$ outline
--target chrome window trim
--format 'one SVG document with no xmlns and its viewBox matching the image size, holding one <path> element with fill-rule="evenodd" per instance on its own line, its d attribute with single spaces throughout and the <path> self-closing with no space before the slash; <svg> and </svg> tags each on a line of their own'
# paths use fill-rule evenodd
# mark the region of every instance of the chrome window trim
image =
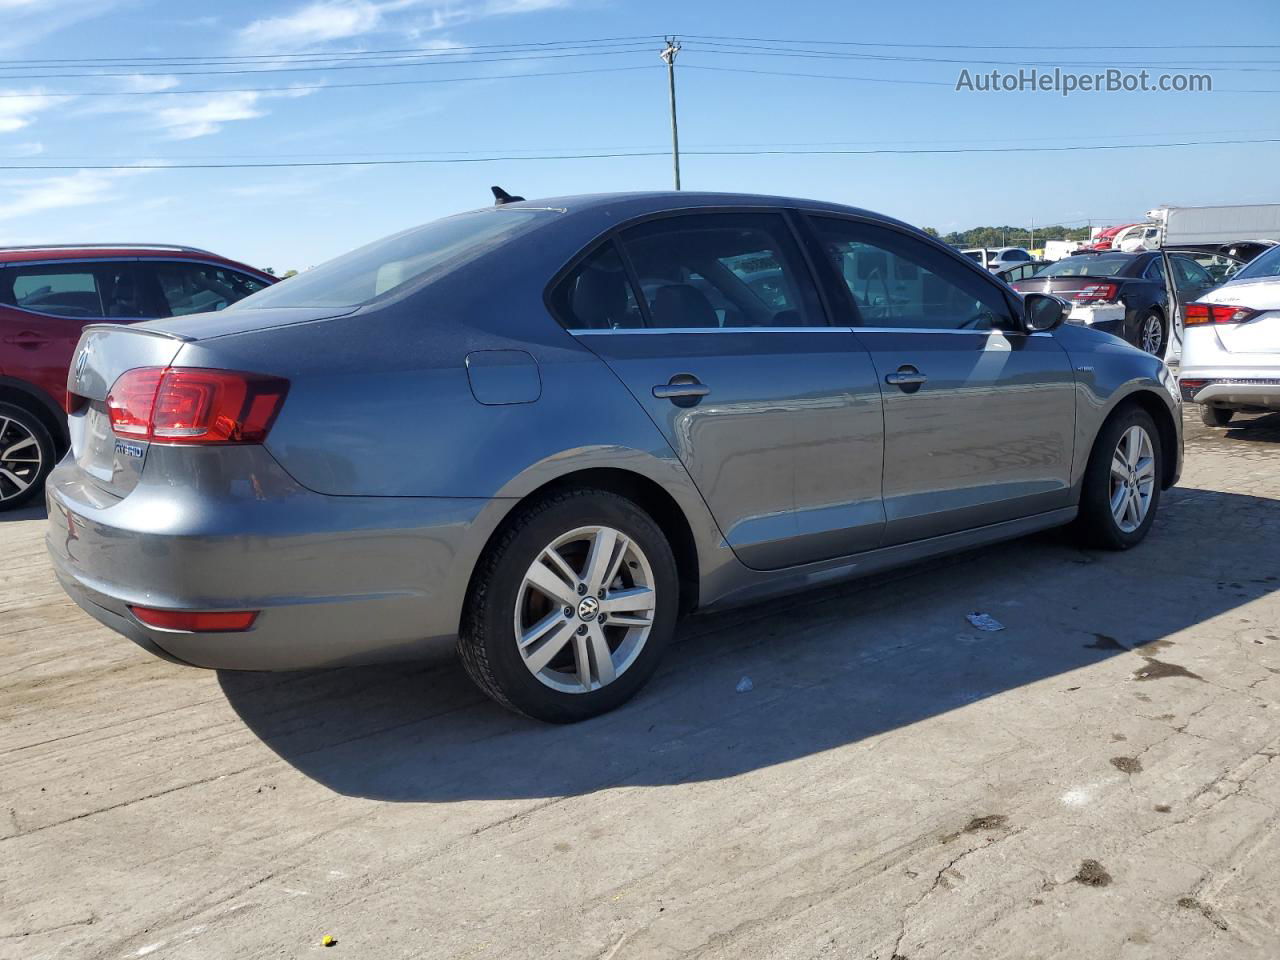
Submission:
<svg viewBox="0 0 1280 960">
<path fill-rule="evenodd" d="M 797 327 L 724 327 L 571 329 L 565 331 L 574 336 L 620 335 L 718 334 L 765 333 L 911 333 L 956 335 L 1052 337 L 1052 333 L 1048 331 L 1039 331 L 1028 334 L 1024 331 L 949 329 L 943 328 L 875 327 L 824 326 Z"/>
<path fill-rule="evenodd" d="M 752 327 L 748 326 L 738 327 L 641 328 L 577 329 L 566 330 L 572 335 L 614 335 L 627 334 L 650 335 L 685 334 L 733 334 L 758 333 L 851 333 L 855 328 L 825 325 L 817 326 Z"/>
</svg>

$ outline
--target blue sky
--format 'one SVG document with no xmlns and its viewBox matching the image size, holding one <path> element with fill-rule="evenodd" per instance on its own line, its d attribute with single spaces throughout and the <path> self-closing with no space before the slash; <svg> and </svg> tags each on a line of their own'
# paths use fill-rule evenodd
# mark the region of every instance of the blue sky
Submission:
<svg viewBox="0 0 1280 960">
<path fill-rule="evenodd" d="M 235 163 L 660 151 L 669 149 L 666 77 L 657 36 L 672 32 L 685 40 L 677 62 L 682 146 L 686 149 L 932 149 L 1280 138 L 1280 5 L 1275 2 L 1053 3 L 1026 4 L 900 3 L 628 2 L 609 0 L 219 0 L 202 4 L 156 0 L 0 0 L 0 165 Z M 0 243 L 141 240 L 190 243 L 262 266 L 303 268 L 405 226 L 487 203 L 492 182 L 527 196 L 670 187 L 670 157 L 662 156 L 292 169 L 6 170 L 0 172 Z M 813 196 L 863 206 L 945 231 L 983 224 L 1133 219 L 1160 203 L 1280 202 L 1280 143 L 1151 150 L 1040 153 L 684 156 L 684 187 Z M 962 93 L 952 89 L 961 68 L 991 70 L 985 59 L 1164 70 L 1184 66 L 1213 75 L 1213 93 Z M 298 71 L 308 52 L 425 50 L 436 62 L 325 71 Z M 336 89 L 334 84 L 486 76 L 469 82 Z M 620 37 L 650 39 L 554 49 L 519 45 Z M 148 58 L 239 58 L 182 67 Z M 186 73 L 238 68 L 266 71 L 215 76 Z M 777 73 L 876 78 L 882 82 L 814 78 Z M 821 46 L 818 40 L 901 46 Z M 256 92 L 144 93 L 231 88 Z M 91 58 L 114 58 L 128 65 L 85 63 Z M 1104 49 L 1136 44 L 1172 49 Z"/>
</svg>

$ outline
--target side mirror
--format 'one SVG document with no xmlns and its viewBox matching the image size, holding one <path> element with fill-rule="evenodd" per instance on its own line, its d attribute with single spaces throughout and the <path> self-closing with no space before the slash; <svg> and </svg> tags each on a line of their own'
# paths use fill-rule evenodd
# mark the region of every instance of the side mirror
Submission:
<svg viewBox="0 0 1280 960">
<path fill-rule="evenodd" d="M 1058 297 L 1039 293 L 1028 293 L 1023 298 L 1024 316 L 1024 326 L 1028 333 L 1053 331 L 1064 322 L 1070 311 L 1070 304 Z"/>
</svg>

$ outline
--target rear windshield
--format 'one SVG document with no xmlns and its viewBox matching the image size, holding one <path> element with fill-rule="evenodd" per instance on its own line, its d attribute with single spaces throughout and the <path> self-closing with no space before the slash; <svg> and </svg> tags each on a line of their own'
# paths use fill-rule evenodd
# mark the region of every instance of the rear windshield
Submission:
<svg viewBox="0 0 1280 960">
<path fill-rule="evenodd" d="M 1127 256 L 1084 256 L 1072 256 L 1055 262 L 1038 273 L 1037 277 L 1102 276 L 1114 276 L 1132 262 L 1132 258 Z"/>
<path fill-rule="evenodd" d="M 374 242 L 272 286 L 235 304 L 234 310 L 291 307 L 357 307 L 403 291 L 410 286 L 453 269 L 531 229 L 536 220 L 553 215 L 551 211 L 540 209 L 513 209 L 500 207 L 451 216 Z"/>
<path fill-rule="evenodd" d="M 1248 264 L 1232 277 L 1232 282 L 1280 277 L 1280 246 L 1276 246 L 1261 254 Z"/>
</svg>

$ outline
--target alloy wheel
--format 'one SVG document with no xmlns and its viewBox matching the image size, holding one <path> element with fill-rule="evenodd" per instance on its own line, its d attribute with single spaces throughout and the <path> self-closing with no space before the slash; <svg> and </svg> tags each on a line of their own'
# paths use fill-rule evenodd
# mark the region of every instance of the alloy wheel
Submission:
<svg viewBox="0 0 1280 960">
<path fill-rule="evenodd" d="M 1117 525 L 1123 533 L 1132 533 L 1141 526 L 1150 509 L 1156 475 L 1153 446 L 1149 434 L 1141 425 L 1132 425 L 1123 433 L 1113 454 L 1110 475 L 1110 509 Z"/>
<path fill-rule="evenodd" d="M 1159 356 L 1163 346 L 1163 323 L 1159 317 L 1153 314 L 1144 319 L 1140 335 L 1140 346 L 1144 351 Z"/>
<path fill-rule="evenodd" d="M 586 526 L 563 534 L 543 549 L 527 570 L 517 593 L 514 619 L 515 639 L 525 666 L 544 685 L 565 693 L 587 693 L 611 684 L 636 661 L 650 634 L 657 605 L 655 582 L 649 561 L 634 540 L 608 526 Z"/>
<path fill-rule="evenodd" d="M 24 495 L 40 474 L 44 462 L 39 442 L 30 429 L 17 420 L 0 416 L 0 503 Z"/>
</svg>

